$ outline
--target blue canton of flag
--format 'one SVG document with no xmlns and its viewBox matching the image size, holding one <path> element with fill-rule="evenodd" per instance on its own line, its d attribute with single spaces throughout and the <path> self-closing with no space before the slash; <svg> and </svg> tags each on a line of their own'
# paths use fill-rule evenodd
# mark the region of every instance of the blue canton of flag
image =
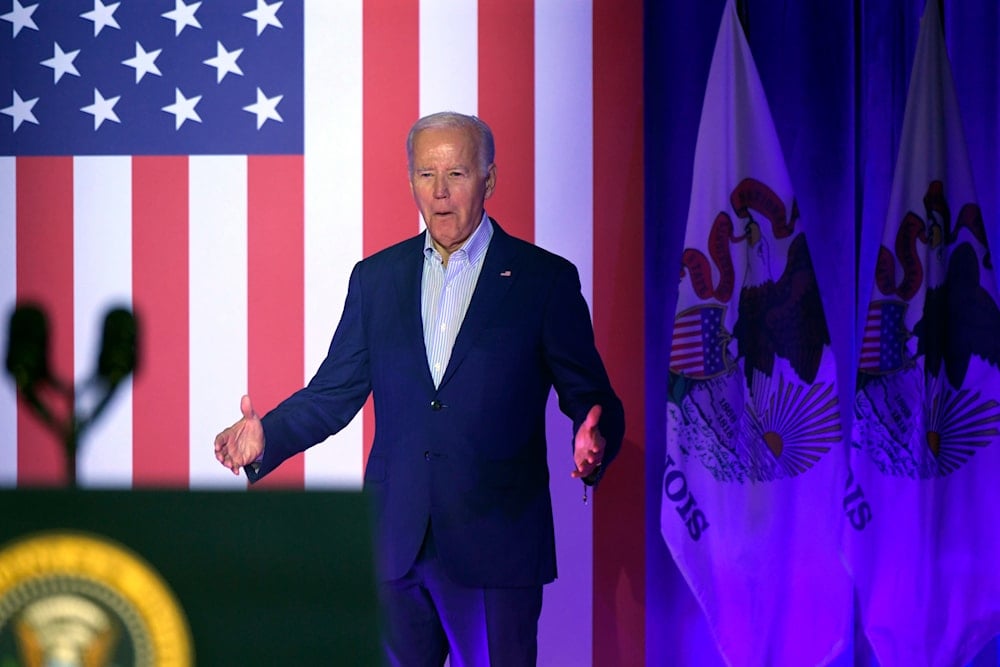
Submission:
<svg viewBox="0 0 1000 667">
<path fill-rule="evenodd" d="M 175 0 L 124 0 L 105 4 L 102 0 L 40 0 L 34 3 L 11 0 L 0 5 L 0 155 L 182 155 L 205 154 L 303 154 L 303 10 L 301 1 L 246 0 L 216 3 Z"/>
<path fill-rule="evenodd" d="M 903 317 L 907 307 L 907 303 L 896 301 L 878 301 L 870 304 L 863 338 L 859 368 L 862 372 L 877 373 L 885 373 L 897 370 L 903 366 L 903 352 L 904 330 Z"/>
</svg>

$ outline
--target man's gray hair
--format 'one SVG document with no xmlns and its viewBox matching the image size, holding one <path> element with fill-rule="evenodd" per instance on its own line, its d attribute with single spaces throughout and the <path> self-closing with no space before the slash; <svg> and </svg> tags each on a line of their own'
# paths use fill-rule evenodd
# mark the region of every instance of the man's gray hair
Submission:
<svg viewBox="0 0 1000 667">
<path fill-rule="evenodd" d="M 413 173 L 414 144 L 416 135 L 425 130 L 434 129 L 457 129 L 470 130 L 476 138 L 478 156 L 481 170 L 485 174 L 490 164 L 494 163 L 495 153 L 495 145 L 492 131 L 486 123 L 474 115 L 467 115 L 450 111 L 444 111 L 425 116 L 416 121 L 410 130 L 407 139 L 406 146 L 409 174 Z"/>
</svg>

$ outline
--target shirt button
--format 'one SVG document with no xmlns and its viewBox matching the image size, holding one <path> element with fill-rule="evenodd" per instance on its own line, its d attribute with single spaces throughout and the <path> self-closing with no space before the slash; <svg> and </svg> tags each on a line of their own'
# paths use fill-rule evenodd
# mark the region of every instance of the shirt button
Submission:
<svg viewBox="0 0 1000 667">
<path fill-rule="evenodd" d="M 426 461 L 430 461 L 431 457 L 429 450 L 427 451 L 425 451 L 423 455 Z"/>
<path fill-rule="evenodd" d="M 437 411 L 441 410 L 444 406 L 443 405 L 439 400 L 436 399 L 431 401 L 430 406 L 433 411 Z"/>
</svg>

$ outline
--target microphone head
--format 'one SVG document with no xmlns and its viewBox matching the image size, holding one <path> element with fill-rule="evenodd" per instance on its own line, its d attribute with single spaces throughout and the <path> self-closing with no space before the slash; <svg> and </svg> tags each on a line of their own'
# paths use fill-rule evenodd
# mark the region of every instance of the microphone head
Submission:
<svg viewBox="0 0 1000 667">
<path fill-rule="evenodd" d="M 50 378 L 48 363 L 48 326 L 46 317 L 41 308 L 35 305 L 27 304 L 16 307 L 10 319 L 6 363 L 6 368 L 14 378 L 19 390 L 27 390 L 32 388 L 39 382 Z"/>
<path fill-rule="evenodd" d="M 137 362 L 137 325 L 135 317 L 128 309 L 116 308 L 109 311 L 105 318 L 97 372 L 98 376 L 114 387 L 135 370 Z"/>
</svg>

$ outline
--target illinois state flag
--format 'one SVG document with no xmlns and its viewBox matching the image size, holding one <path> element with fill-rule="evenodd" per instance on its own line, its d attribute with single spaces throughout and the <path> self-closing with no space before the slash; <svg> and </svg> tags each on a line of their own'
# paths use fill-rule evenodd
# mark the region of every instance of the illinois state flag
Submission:
<svg viewBox="0 0 1000 667">
<path fill-rule="evenodd" d="M 851 586 L 838 552 L 842 512 L 838 501 L 847 464 L 830 339 L 807 241 L 768 105 L 732 0 L 725 7 L 710 70 L 697 142 L 677 308 L 673 329 L 667 411 L 667 450 L 662 489 L 661 530 L 672 554 L 703 609 L 724 658 L 732 665 L 814 665 L 827 663 L 845 647 L 851 630 Z"/>
<path fill-rule="evenodd" d="M 922 17 L 887 217 L 878 254 L 874 284 L 867 306 L 855 401 L 848 539 L 864 629 L 879 661 L 886 665 L 962 665 L 1000 630 L 1000 522 L 995 511 L 1000 499 L 997 473 L 1000 468 L 1000 325 L 994 266 L 974 188 L 936 0 L 929 0 Z"/>
</svg>

